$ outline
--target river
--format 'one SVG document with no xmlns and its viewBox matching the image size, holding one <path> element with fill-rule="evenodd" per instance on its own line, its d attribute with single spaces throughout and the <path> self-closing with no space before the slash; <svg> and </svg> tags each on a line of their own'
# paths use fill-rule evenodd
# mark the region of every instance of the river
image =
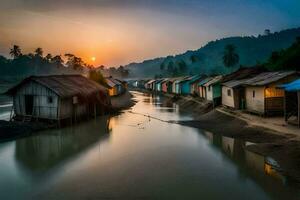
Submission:
<svg viewBox="0 0 300 200">
<path fill-rule="evenodd" d="M 299 190 L 291 186 L 285 177 L 281 175 L 279 167 L 274 160 L 245 150 L 245 146 L 250 143 L 179 125 L 166 121 L 187 120 L 193 119 L 188 113 L 181 112 L 176 104 L 168 103 L 160 96 L 155 96 L 133 92 L 137 105 L 117 116 L 103 116 L 88 122 L 84 122 L 72 127 L 42 131 L 32 136 L 0 144 L 0 199 L 245 199 L 297 199 L 300 195 Z"/>
</svg>

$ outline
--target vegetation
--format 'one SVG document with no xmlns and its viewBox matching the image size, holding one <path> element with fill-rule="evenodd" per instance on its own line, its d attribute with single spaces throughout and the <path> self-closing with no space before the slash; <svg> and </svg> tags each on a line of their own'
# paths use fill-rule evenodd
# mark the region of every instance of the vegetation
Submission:
<svg viewBox="0 0 300 200">
<path fill-rule="evenodd" d="M 90 79 L 104 86 L 107 86 L 106 80 L 105 79 L 101 72 L 98 70 L 98 71 L 94 69 L 89 71 L 89 77 L 88 75 L 89 79 Z"/>
<path fill-rule="evenodd" d="M 121 66 L 117 68 L 113 67 L 107 68 L 104 66 L 102 65 L 96 68 L 96 69 L 101 72 L 104 76 L 109 77 L 107 76 L 112 76 L 116 78 L 127 78 L 129 75 L 129 71 L 127 68 L 126 70 L 124 66 Z"/>
<path fill-rule="evenodd" d="M 209 42 L 204 46 L 197 50 L 193 51 L 188 51 L 182 54 L 149 60 L 147 60 L 141 63 L 132 63 L 124 67 L 130 70 L 130 75 L 133 76 L 141 77 L 145 76 L 151 78 L 158 72 L 165 76 L 170 76 L 176 73 L 180 75 L 181 73 L 178 68 L 177 64 L 182 60 L 186 63 L 187 69 L 185 73 L 190 74 L 197 74 L 201 73 L 209 75 L 214 74 L 225 74 L 232 71 L 232 67 L 226 67 L 223 62 L 224 48 L 228 45 L 234 45 L 238 51 L 239 59 L 239 64 L 245 66 L 254 66 L 257 64 L 267 62 L 273 51 L 281 52 L 281 49 L 286 49 L 292 45 L 296 38 L 300 36 L 300 28 L 295 28 L 271 33 L 271 31 L 267 29 L 263 31 L 261 35 L 255 36 L 235 37 L 231 37 Z M 162 63 L 164 63 L 164 70 L 159 69 Z"/>
<path fill-rule="evenodd" d="M 268 69 L 273 70 L 295 70 L 300 71 L 300 37 L 297 37 L 295 42 L 288 48 L 284 50 L 276 51 L 272 52 L 272 53 L 267 63 L 265 64 Z"/>
<path fill-rule="evenodd" d="M 223 62 L 225 66 L 229 68 L 232 67 L 236 66 L 238 64 L 239 60 L 239 56 L 236 52 L 236 47 L 234 45 L 230 44 L 225 46 L 225 49 L 223 57 Z"/>
</svg>

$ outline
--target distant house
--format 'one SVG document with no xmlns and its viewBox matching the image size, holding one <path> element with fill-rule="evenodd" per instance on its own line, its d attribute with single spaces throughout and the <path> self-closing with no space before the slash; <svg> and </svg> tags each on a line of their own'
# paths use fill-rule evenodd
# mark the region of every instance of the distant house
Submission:
<svg viewBox="0 0 300 200">
<path fill-rule="evenodd" d="M 149 90 L 153 90 L 153 83 L 156 81 L 152 79 L 153 80 L 149 80 L 145 85 L 145 88 Z"/>
<path fill-rule="evenodd" d="M 216 105 L 220 104 L 221 100 L 221 83 L 222 76 L 217 76 L 215 77 L 206 83 L 205 82 L 204 86 L 206 89 L 207 94 L 206 99 L 213 102 L 215 106 Z"/>
<path fill-rule="evenodd" d="M 178 94 L 182 94 L 182 87 L 183 81 L 187 78 L 189 77 L 180 77 L 176 79 L 174 83 L 175 85 L 175 92 L 173 93 Z"/>
<path fill-rule="evenodd" d="M 156 81 L 156 89 L 155 90 L 159 92 L 163 91 L 162 90 L 162 84 L 164 80 L 165 79 L 160 79 Z"/>
<path fill-rule="evenodd" d="M 32 119 L 41 119 L 61 121 L 67 119 L 74 119 L 86 116 L 100 114 L 106 111 L 111 105 L 108 90 L 104 87 L 95 82 L 80 75 L 53 75 L 51 76 L 32 76 L 23 80 L 22 82 L 7 91 L 6 94 L 13 97 L 13 106 L 15 117 L 15 119 L 19 119 L 29 121 Z"/>
<path fill-rule="evenodd" d="M 122 94 L 125 90 L 124 85 L 118 80 L 111 77 L 107 77 L 109 78 L 106 78 L 106 82 L 108 86 L 109 94 L 111 96 L 116 96 Z"/>
<path fill-rule="evenodd" d="M 235 72 L 228 75 L 222 78 L 222 105 L 232 108 L 237 109 L 245 109 L 245 89 L 243 86 L 243 82 L 247 79 L 254 77 L 259 74 L 266 71 L 264 68 L 260 67 L 252 67 L 248 68 L 241 68 Z"/>
<path fill-rule="evenodd" d="M 195 76 L 188 77 L 182 80 L 180 84 L 181 84 L 180 91 L 181 94 L 185 95 L 192 94 L 191 89 L 192 83 L 195 81 L 200 79 L 201 77 L 199 75 L 195 75 Z"/>
<path fill-rule="evenodd" d="M 294 123 L 298 125 L 299 128 L 300 126 L 300 79 L 299 79 L 280 87 L 285 90 L 284 110 L 285 121 L 287 122 Z"/>
<path fill-rule="evenodd" d="M 280 72 L 268 72 L 262 73 L 258 75 L 243 82 L 244 87 L 245 87 L 246 109 L 251 112 L 264 115 L 282 114 L 284 109 L 284 90 L 279 88 L 277 86 L 293 81 L 299 77 L 297 73 L 293 71 L 282 71 Z"/>
<path fill-rule="evenodd" d="M 213 79 L 212 77 L 208 77 L 204 79 L 199 82 L 198 85 L 199 97 L 205 99 L 207 98 L 207 94 L 206 87 L 204 85 L 208 82 Z"/>
<path fill-rule="evenodd" d="M 198 87 L 199 82 L 205 79 L 206 78 L 208 77 L 204 76 L 198 76 L 198 77 L 191 81 L 190 84 L 190 92 L 191 94 L 199 96 L 199 85 Z"/>
<path fill-rule="evenodd" d="M 167 93 L 168 91 L 168 83 L 171 81 L 169 80 L 171 79 L 167 78 L 163 80 L 161 84 L 162 90 L 162 92 Z"/>
</svg>

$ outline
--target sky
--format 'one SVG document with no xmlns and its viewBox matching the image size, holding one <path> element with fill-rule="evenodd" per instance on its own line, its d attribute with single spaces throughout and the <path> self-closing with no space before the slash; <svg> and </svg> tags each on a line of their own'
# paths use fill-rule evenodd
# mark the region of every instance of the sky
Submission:
<svg viewBox="0 0 300 200">
<path fill-rule="evenodd" d="M 195 50 L 212 40 L 230 36 L 239 36 L 263 34 L 265 29 L 276 31 L 300 26 L 300 0 L 295 0 L 0 0 L 0 54 L 7 56 L 12 45 L 19 45 L 24 53 L 32 52 L 38 47 L 42 47 L 45 53 L 58 54 L 72 53 L 83 58 L 87 63 L 95 65 L 118 66 L 153 58 L 182 53 L 188 50 Z"/>
</svg>

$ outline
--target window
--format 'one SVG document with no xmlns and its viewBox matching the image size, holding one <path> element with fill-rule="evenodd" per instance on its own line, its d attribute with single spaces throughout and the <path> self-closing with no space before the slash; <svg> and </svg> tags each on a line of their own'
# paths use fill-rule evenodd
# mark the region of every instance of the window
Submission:
<svg viewBox="0 0 300 200">
<path fill-rule="evenodd" d="M 230 96 L 231 96 L 231 90 L 229 88 L 227 91 L 227 95 Z"/>
<path fill-rule="evenodd" d="M 253 98 L 255 98 L 255 94 L 256 96 L 255 91 L 254 89 L 252 94 Z"/>
<path fill-rule="evenodd" d="M 209 86 L 208 89 L 208 91 L 211 91 L 211 86 Z"/>
<path fill-rule="evenodd" d="M 53 103 L 53 97 L 52 96 L 48 96 L 47 102 L 50 104 Z"/>
</svg>

